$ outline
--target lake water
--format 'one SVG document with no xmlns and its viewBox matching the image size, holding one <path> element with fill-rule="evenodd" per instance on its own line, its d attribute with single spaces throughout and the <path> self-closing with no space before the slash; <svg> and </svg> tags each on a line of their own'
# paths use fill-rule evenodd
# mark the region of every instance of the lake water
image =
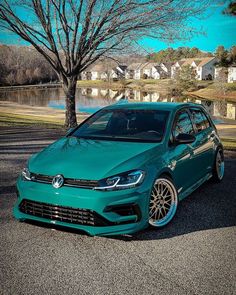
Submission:
<svg viewBox="0 0 236 295">
<path fill-rule="evenodd" d="M 177 98 L 169 97 L 157 92 L 146 92 L 138 90 L 128 89 L 124 91 L 115 91 L 110 89 L 88 88 L 77 88 L 76 101 L 77 111 L 89 113 L 90 114 L 105 106 L 116 103 L 120 103 L 123 101 L 164 102 L 195 102 L 204 105 L 212 116 L 236 120 L 236 103 L 220 100 L 222 101 L 214 101 L 190 97 Z M 17 103 L 23 105 L 46 107 L 57 109 L 65 109 L 65 97 L 62 89 L 58 87 L 56 88 L 28 89 L 14 90 L 0 90 L 0 101 L 5 101 Z"/>
</svg>

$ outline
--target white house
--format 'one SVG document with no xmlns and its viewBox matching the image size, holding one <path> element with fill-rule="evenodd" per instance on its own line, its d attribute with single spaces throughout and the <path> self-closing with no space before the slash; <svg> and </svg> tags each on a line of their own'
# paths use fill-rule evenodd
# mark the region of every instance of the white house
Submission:
<svg viewBox="0 0 236 295">
<path fill-rule="evenodd" d="M 155 63 L 147 62 L 149 63 L 145 63 L 142 67 L 141 69 L 142 71 L 142 78 L 147 79 L 159 79 L 159 74 L 156 68 L 156 63 Z"/>
<path fill-rule="evenodd" d="M 142 71 L 141 69 L 143 65 L 142 63 L 133 63 L 129 65 L 126 69 L 125 74 L 125 78 L 128 79 L 141 79 Z"/>
<path fill-rule="evenodd" d="M 98 63 L 90 66 L 84 71 L 82 72 L 81 76 L 82 80 L 97 80 L 101 79 L 101 76 L 104 71 L 104 68 L 102 64 Z"/>
<path fill-rule="evenodd" d="M 118 65 L 118 66 L 112 69 L 111 72 L 111 78 L 114 79 L 120 79 L 125 78 L 125 72 L 127 68 L 127 66 L 125 65 Z"/>
<path fill-rule="evenodd" d="M 108 80 L 113 77 L 111 77 L 112 70 L 115 65 L 115 63 L 109 61 L 108 63 L 105 59 L 104 61 L 100 61 L 91 65 L 83 72 L 81 76 L 82 80 Z"/>
<path fill-rule="evenodd" d="M 189 66 L 195 71 L 197 80 L 210 80 L 214 79 L 215 71 L 215 65 L 217 61 L 218 60 L 214 57 L 207 57 L 203 58 L 190 58 L 182 59 L 174 64 L 171 68 L 171 78 L 174 78 L 177 72 L 183 68 L 185 66 Z"/>
<path fill-rule="evenodd" d="M 236 82 L 236 65 L 233 65 L 229 67 L 228 70 L 228 83 L 231 83 Z"/>
<path fill-rule="evenodd" d="M 185 61 L 183 60 L 179 60 L 181 61 L 178 61 L 171 66 L 171 78 L 175 78 L 175 77 L 179 70 L 180 71 L 182 67 L 182 65 L 183 65 Z"/>
<path fill-rule="evenodd" d="M 164 62 L 159 64 L 154 67 L 156 69 L 154 70 L 153 71 L 153 78 L 156 79 L 163 79 L 171 77 L 171 65 L 172 67 L 173 63 L 168 63 Z"/>
<path fill-rule="evenodd" d="M 169 76 L 168 75 L 167 72 L 171 70 L 169 69 L 168 69 L 164 63 L 158 65 L 155 63 L 149 62 L 145 62 L 147 63 L 133 63 L 129 65 L 126 69 L 125 74 L 125 78 L 128 79 L 158 79 Z"/>
</svg>

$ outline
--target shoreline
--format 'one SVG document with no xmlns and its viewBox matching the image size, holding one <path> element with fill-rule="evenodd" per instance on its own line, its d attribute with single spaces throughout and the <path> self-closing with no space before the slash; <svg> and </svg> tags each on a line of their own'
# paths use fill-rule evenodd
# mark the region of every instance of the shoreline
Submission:
<svg viewBox="0 0 236 295">
<path fill-rule="evenodd" d="M 77 88 L 87 88 L 110 89 L 116 91 L 123 91 L 127 89 L 138 90 L 145 92 L 158 92 L 163 95 L 168 95 L 168 89 L 172 81 L 171 79 L 162 79 L 158 80 L 150 79 L 144 80 L 140 80 L 126 80 L 114 82 L 113 81 L 109 82 L 100 80 L 79 80 L 77 83 Z M 198 90 L 192 91 L 187 91 L 183 92 L 182 96 L 186 95 L 191 97 L 196 98 L 215 101 L 226 100 L 229 102 L 236 103 L 236 90 L 234 90 L 234 83 L 227 83 L 228 91 L 224 94 L 218 92 L 214 86 L 217 83 L 205 81 L 199 81 L 199 84 L 205 84 L 206 87 Z M 27 85 L 7 86 L 1 86 L 0 91 L 11 91 L 24 90 L 41 89 L 60 88 L 62 87 L 61 83 L 46 83 L 44 84 Z"/>
<path fill-rule="evenodd" d="M 30 85 L 30 84 L 25 85 L 21 85 L 5 86 L 0 86 L 0 91 L 1 91 L 8 90 L 6 91 L 13 90 L 13 91 L 20 90 L 27 90 L 36 89 L 53 88 L 57 88 L 62 86 L 61 83 L 46 83 L 44 84 L 34 84 Z"/>
<path fill-rule="evenodd" d="M 92 88 L 97 88 L 101 89 L 105 88 L 115 90 L 119 90 L 132 89 L 148 91 L 161 91 L 164 95 L 167 91 L 168 84 L 170 83 L 171 79 L 166 79 L 158 80 L 150 79 L 144 80 L 131 80 L 115 81 L 117 82 L 112 81 L 108 82 L 109 81 L 97 80 L 79 80 L 77 83 L 77 88 L 85 87 Z M 0 86 L 0 91 L 28 90 L 35 89 L 59 88 L 63 86 L 62 85 L 59 81 L 58 83 L 32 84 L 34 85 L 24 85 L 4 86 Z"/>
<path fill-rule="evenodd" d="M 207 89 L 202 89 L 200 90 L 199 90 L 191 92 L 186 92 L 186 95 L 190 95 L 192 97 L 197 99 L 201 99 L 215 101 L 223 101 L 227 100 L 227 102 L 232 103 L 236 103 L 236 90 L 232 95 L 231 93 L 227 95 L 218 96 L 218 94 L 214 94 L 216 93 L 214 91 L 210 92 L 211 91 L 206 92 L 203 91 Z M 208 88 L 207 90 L 209 90 Z"/>
</svg>

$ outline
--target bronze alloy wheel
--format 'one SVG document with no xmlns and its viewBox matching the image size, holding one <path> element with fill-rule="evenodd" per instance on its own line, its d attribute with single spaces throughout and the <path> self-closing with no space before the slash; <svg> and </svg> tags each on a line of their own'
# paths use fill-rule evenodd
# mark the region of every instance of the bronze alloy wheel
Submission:
<svg viewBox="0 0 236 295">
<path fill-rule="evenodd" d="M 161 227 L 167 224 L 171 221 L 175 214 L 177 209 L 178 201 L 177 192 L 175 187 L 171 180 L 163 177 L 164 178 L 158 178 L 155 182 L 151 194 L 149 209 L 149 224 L 155 227 Z"/>
</svg>

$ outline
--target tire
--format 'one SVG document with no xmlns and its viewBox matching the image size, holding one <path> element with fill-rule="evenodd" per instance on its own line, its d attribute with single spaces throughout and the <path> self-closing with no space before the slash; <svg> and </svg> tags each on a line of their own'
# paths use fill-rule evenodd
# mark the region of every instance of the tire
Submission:
<svg viewBox="0 0 236 295">
<path fill-rule="evenodd" d="M 225 167 L 224 160 L 224 155 L 223 150 L 222 148 L 218 148 L 216 152 L 214 163 L 214 164 L 212 172 L 212 180 L 215 182 L 221 182 L 224 176 Z"/>
<path fill-rule="evenodd" d="M 164 176 L 157 179 L 156 180 L 153 186 L 150 198 L 149 207 L 149 224 L 154 227 L 162 227 L 168 224 L 172 220 L 175 215 L 177 209 L 178 203 L 178 196 L 177 191 L 173 182 L 168 176 Z"/>
</svg>

